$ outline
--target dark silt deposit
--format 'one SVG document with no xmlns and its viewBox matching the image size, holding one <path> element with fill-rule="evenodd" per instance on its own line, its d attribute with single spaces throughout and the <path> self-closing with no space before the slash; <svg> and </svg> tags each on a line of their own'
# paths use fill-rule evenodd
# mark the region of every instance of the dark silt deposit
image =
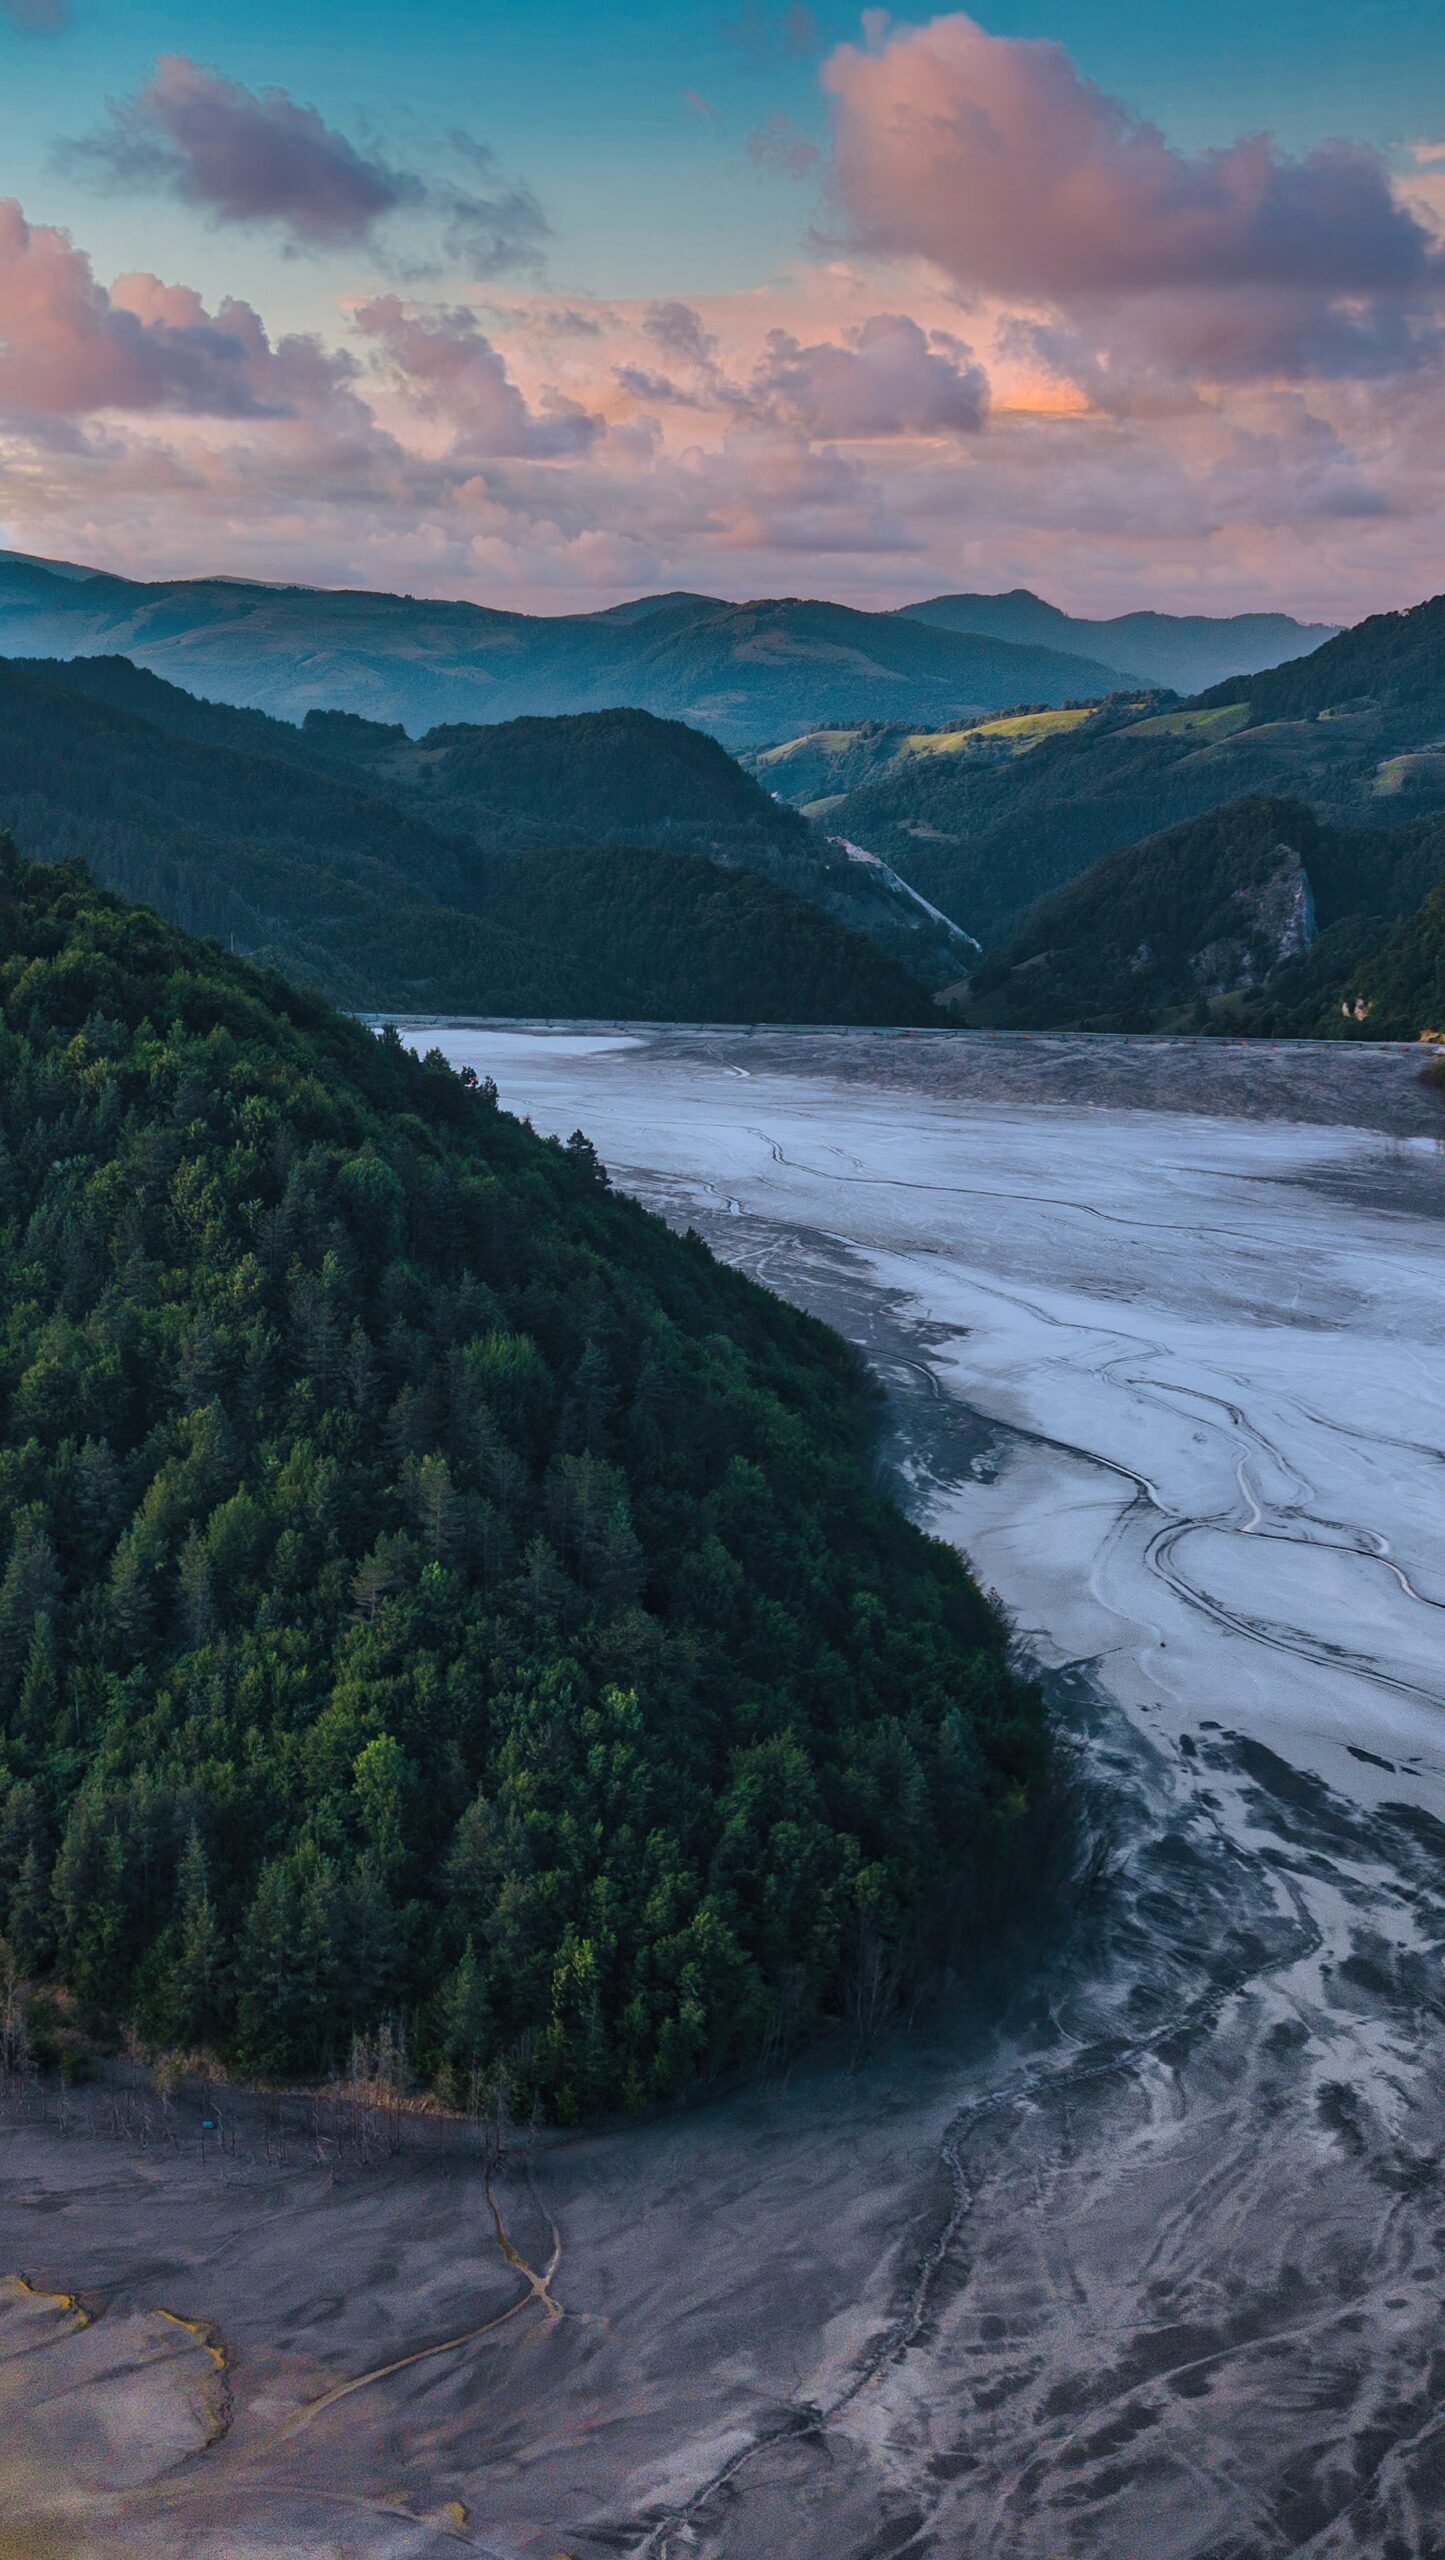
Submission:
<svg viewBox="0 0 1445 2560">
<path fill-rule="evenodd" d="M 1445 2417 L 1440 2318 L 1445 1680 L 1438 1153 L 1389 1064 L 1351 1056 L 1349 1111 L 1293 1116 L 1294 1056 L 1270 1112 L 1267 1056 L 1254 1061 L 1243 1117 L 1222 1074 L 1145 1111 L 1134 1050 L 1111 1099 L 1101 1049 L 1084 1104 L 1034 1091 L 1012 1043 L 923 1091 L 876 1036 L 653 1034 L 628 1047 L 441 1030 L 542 1127 L 587 1128 L 618 1179 L 862 1342 L 892 1393 L 894 1452 L 915 1510 L 966 1547 L 1060 1693 L 1106 1848 L 1067 1921 L 1019 1940 L 1011 1986 L 984 1966 L 908 2029 L 790 2066 L 664 2120 L 570 2135 L 382 2121 L 221 2093 L 104 2086 L 7 2109 L 0 2150 L 0 2555 L 497 2555 L 497 2560 L 903 2560 L 1435 2559 L 1445 2546 Z"/>
</svg>

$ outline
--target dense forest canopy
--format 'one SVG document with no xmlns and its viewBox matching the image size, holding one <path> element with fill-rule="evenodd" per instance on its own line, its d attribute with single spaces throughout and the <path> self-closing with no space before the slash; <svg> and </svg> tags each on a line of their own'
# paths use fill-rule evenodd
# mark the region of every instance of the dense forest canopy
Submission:
<svg viewBox="0 0 1445 2560">
<path fill-rule="evenodd" d="M 900 755 L 828 805 L 828 826 L 879 853 L 983 943 L 989 956 L 975 975 L 969 1018 L 1037 1027 L 1170 1028 L 1411 1038 L 1438 1025 L 1445 998 L 1439 967 L 1438 909 L 1428 906 L 1445 845 L 1445 596 L 1400 613 L 1376 616 L 1287 664 L 1230 678 L 1191 702 L 1108 703 L 1071 731 L 1044 736 L 1015 758 L 984 763 L 969 755 Z M 1284 890 L 1259 871 L 1258 812 L 1274 806 L 1295 811 L 1282 847 L 1302 858 L 1312 903 L 1304 954 L 1287 934 L 1270 962 L 1271 916 Z"/>
<path fill-rule="evenodd" d="M 118 660 L 75 665 L 0 665 L 0 816 L 31 858 L 84 860 L 107 885 L 361 1010 L 646 1018 L 911 1023 L 937 1018 L 910 967 L 911 939 L 855 893 L 862 874 L 826 849 L 792 810 L 779 810 L 710 738 L 638 715 L 513 725 L 529 734 L 532 752 L 507 751 L 512 732 L 500 731 L 490 761 L 492 803 L 472 806 L 460 782 L 443 801 L 416 786 L 458 756 L 465 781 L 469 733 L 393 775 L 371 724 L 325 718 L 308 734 L 253 712 L 204 703 Z M 545 811 L 529 809 L 525 789 L 549 760 L 558 770 Z M 606 868 L 573 853 L 606 837 L 612 848 Z M 661 822 L 676 792 L 691 812 L 684 825 Z M 619 840 L 645 812 L 653 840 Z M 862 938 L 876 913 L 887 950 Z"/>
<path fill-rule="evenodd" d="M 1016 937 L 973 970 L 969 1018 L 1006 1027 L 1060 1026 L 1106 1031 L 1209 1030 L 1288 1036 L 1361 1031 L 1366 1037 L 1414 1038 L 1445 1012 L 1437 923 L 1432 940 L 1427 899 L 1445 877 L 1445 820 L 1392 829 L 1331 827 L 1296 800 L 1244 800 L 1107 856 L 1078 879 L 1039 902 Z"/>
<path fill-rule="evenodd" d="M 712 737 L 686 723 L 624 707 L 554 719 L 524 718 L 487 725 L 437 727 L 416 742 L 340 714 L 312 713 L 302 727 L 302 744 L 327 751 L 393 794 L 408 794 L 439 822 L 475 833 L 489 844 L 671 843 L 713 852 L 785 851 L 818 858 L 820 843 L 795 808 L 781 804 Z"/>
<path fill-rule="evenodd" d="M 77 868 L 28 866 L 6 848 L 0 876 L 0 1925 L 22 1967 L 152 2038 L 265 2074 L 324 2071 L 384 2018 L 400 2018 L 419 2065 L 452 2089 L 495 2069 L 558 2116 L 657 2100 L 844 2010 L 863 1979 L 911 1979 L 940 1955 L 967 1962 L 1000 1897 L 1033 1871 L 1052 1758 L 1039 1697 L 1009 1672 L 1001 1628 L 953 1553 L 915 1531 L 873 1486 L 872 1405 L 846 1346 L 611 1191 L 587 1141 L 543 1142 L 467 1079 L 97 889 Z"/>
</svg>

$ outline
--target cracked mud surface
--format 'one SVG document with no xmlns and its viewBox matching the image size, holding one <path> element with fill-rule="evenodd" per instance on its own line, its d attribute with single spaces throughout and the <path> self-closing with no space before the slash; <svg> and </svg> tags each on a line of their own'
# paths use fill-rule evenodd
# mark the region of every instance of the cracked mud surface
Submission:
<svg viewBox="0 0 1445 2560">
<path fill-rule="evenodd" d="M 669 1034 L 628 1049 L 494 1049 L 504 1099 L 545 1126 L 586 1126 L 617 1177 L 861 1340 L 893 1391 L 896 1454 L 916 1508 L 969 1549 L 1056 1680 L 1116 1836 L 1112 1879 L 1059 1940 L 1023 1953 L 1012 1993 L 977 1987 L 857 2068 L 824 2061 L 662 2122 L 513 2147 L 490 2186 L 480 2163 L 405 2152 L 384 2166 L 166 2153 L 39 2126 L 0 2126 L 0 2263 L 28 2280 L 0 2293 L 0 2555 L 496 2555 L 722 2560 L 1267 2560 L 1436 2560 L 1445 2545 L 1445 2094 L 1440 2073 L 1445 1822 L 1445 1396 L 1438 1227 L 1445 1173 L 1427 1135 L 1402 1134 L 1394 1065 L 1349 1059 L 1348 1111 L 1290 1120 L 1299 1057 L 1253 1059 L 1246 1119 L 1228 1078 L 1198 1075 L 1190 1116 L 1134 1108 L 1138 1054 L 1090 1057 L 1084 1107 L 1038 1097 L 1033 1059 L 969 1060 L 927 1091 L 868 1034 L 838 1068 L 834 1038 Z M 484 1031 L 447 1044 L 484 1062 Z"/>
</svg>

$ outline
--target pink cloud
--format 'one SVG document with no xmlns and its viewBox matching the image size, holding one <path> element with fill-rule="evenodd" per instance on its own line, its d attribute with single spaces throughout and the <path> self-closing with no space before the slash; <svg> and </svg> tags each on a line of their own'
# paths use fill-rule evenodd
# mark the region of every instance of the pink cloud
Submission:
<svg viewBox="0 0 1445 2560">
<path fill-rule="evenodd" d="M 988 379 L 962 343 L 935 332 L 931 338 L 907 315 L 879 315 L 868 318 L 844 345 L 828 342 L 805 346 L 783 330 L 773 330 L 752 381 L 757 392 L 785 408 L 812 436 L 841 439 L 979 432 L 984 422 L 988 399 Z"/>
<path fill-rule="evenodd" d="M 257 94 L 180 54 L 162 55 L 150 82 L 132 99 L 111 104 L 107 126 L 69 151 L 118 183 L 162 189 L 230 224 L 277 223 L 302 242 L 327 246 L 362 239 L 379 219 L 415 197 L 418 181 L 361 151 L 309 106 L 299 105 L 277 87 Z"/>
<path fill-rule="evenodd" d="M 29 224 L 13 199 L 0 202 L 0 407 L 15 416 L 79 418 L 100 411 L 172 411 L 226 417 L 282 414 L 293 406 L 298 392 L 333 391 L 353 370 L 345 358 L 323 355 L 313 341 L 290 340 L 273 349 L 257 316 L 246 304 L 227 300 L 212 314 L 193 291 L 141 275 L 123 279 L 110 292 L 96 280 L 88 258 L 57 228 Z"/>
<path fill-rule="evenodd" d="M 965 14 L 882 34 L 873 47 L 840 46 L 824 65 L 823 83 L 836 101 L 835 183 L 854 244 L 876 255 L 928 258 L 963 290 L 1071 311 L 1094 340 L 1112 343 L 1117 314 L 1128 312 L 1131 352 L 1147 344 L 1163 361 L 1209 374 L 1387 371 L 1409 361 L 1421 324 L 1445 293 L 1445 262 L 1433 234 L 1395 194 L 1382 160 L 1362 146 L 1338 142 L 1292 160 L 1261 135 L 1191 157 L 1080 75 L 1058 44 L 991 36 Z"/>
<path fill-rule="evenodd" d="M 614 367 L 614 379 L 630 397 L 653 405 L 699 408 L 709 405 L 707 396 L 680 386 L 672 377 L 642 365 L 627 363 Z"/>
<path fill-rule="evenodd" d="M 553 459 L 585 453 L 602 432 L 602 420 L 556 392 L 545 393 L 538 408 L 531 407 L 509 373 L 506 363 L 467 308 L 416 308 L 389 294 L 370 301 L 356 313 L 356 325 L 389 366 L 393 379 L 421 417 L 443 420 L 453 429 L 458 448 L 469 454 Z"/>
<path fill-rule="evenodd" d="M 443 254 L 478 280 L 516 269 L 537 268 L 549 225 L 531 190 L 518 183 L 496 185 L 493 154 L 462 131 L 447 137 L 452 154 L 494 184 L 486 195 L 445 176 L 423 175 L 364 149 L 278 87 L 257 93 L 180 53 L 160 57 L 153 78 L 131 99 L 111 102 L 101 129 L 61 147 L 61 164 L 113 187 L 165 193 L 200 209 L 219 225 L 272 227 L 297 249 L 332 250 L 368 241 L 379 226 L 396 217 L 425 217 L 434 225 Z"/>
<path fill-rule="evenodd" d="M 10 209 L 0 217 L 0 540 L 155 575 L 221 569 L 560 609 L 674 585 L 734 594 L 825 593 L 856 603 L 896 603 L 929 587 L 1033 585 L 1080 609 L 1278 604 L 1328 616 L 1402 601 L 1421 587 L 1420 561 L 1445 546 L 1437 368 L 1372 379 L 1317 375 L 1304 386 L 1181 378 L 1159 351 L 1166 287 L 1139 288 L 1111 305 L 1112 340 L 1101 348 L 1093 303 L 1032 301 L 999 345 L 995 305 L 969 325 L 978 357 L 954 333 L 959 295 L 943 272 L 916 265 L 891 277 L 885 309 L 871 267 L 839 257 L 801 264 L 764 287 L 651 303 L 567 304 L 553 291 L 508 294 L 505 306 L 373 294 L 362 302 L 358 358 L 308 338 L 271 338 L 257 312 L 145 274 L 100 283 L 77 247 Z M 1208 293 L 1180 290 L 1200 325 Z M 1225 319 L 1237 314 L 1238 288 L 1219 288 Z"/>
<path fill-rule="evenodd" d="M 707 366 L 717 353 L 717 339 L 706 330 L 695 308 L 679 300 L 655 301 L 647 307 L 641 323 L 647 335 L 670 358 Z"/>
</svg>

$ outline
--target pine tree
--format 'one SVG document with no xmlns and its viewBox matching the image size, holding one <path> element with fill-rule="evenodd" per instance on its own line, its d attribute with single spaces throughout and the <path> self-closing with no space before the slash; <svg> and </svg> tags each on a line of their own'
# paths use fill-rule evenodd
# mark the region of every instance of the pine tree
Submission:
<svg viewBox="0 0 1445 2560">
<path fill-rule="evenodd" d="M 439 2000 L 439 2038 L 442 2061 L 454 2103 L 461 2103 L 474 2073 L 485 2067 L 491 2052 L 494 2029 L 484 1970 L 478 1961 L 473 1938 L 469 1934 L 460 1960 L 444 1982 Z"/>
<path fill-rule="evenodd" d="M 38 1846 L 32 1841 L 25 1850 L 8 1900 L 7 1931 L 18 1964 L 27 1975 L 39 1971 L 47 1959 L 52 1942 L 51 1897 L 44 1862 Z"/>
<path fill-rule="evenodd" d="M 18 1696 L 38 1625 L 49 1620 L 61 1592 L 61 1577 L 55 1549 L 38 1510 L 30 1509 L 19 1516 L 4 1577 L 0 1579 L 0 1703 L 8 1705 Z"/>
<path fill-rule="evenodd" d="M 216 1632 L 217 1618 L 212 1570 L 206 1542 L 198 1528 L 193 1524 L 188 1534 L 179 1565 L 180 1608 L 182 1629 L 187 1646 L 197 1650 L 209 1643 Z"/>
<path fill-rule="evenodd" d="M 418 1460 L 408 1460 L 404 1475 L 410 1509 L 424 1552 L 430 1562 L 451 1563 L 458 1553 L 463 1538 L 463 1511 L 446 1458 L 433 1452 Z"/>
<path fill-rule="evenodd" d="M 225 1952 L 223 1935 L 209 1889 L 207 1862 L 199 1831 L 193 1823 L 180 1863 L 178 1875 L 178 1949 L 172 1984 L 179 2033 L 186 2042 L 206 2043 L 220 2025 L 220 1995 Z"/>
<path fill-rule="evenodd" d="M 15 1728 L 38 1746 L 53 1739 L 58 1724 L 60 1703 L 60 1679 L 58 1655 L 53 1620 L 47 1616 L 36 1615 L 15 1713 Z"/>
<path fill-rule="evenodd" d="M 108 1554 L 125 1515 L 125 1500 L 121 1471 L 109 1442 L 91 1437 L 83 1443 L 76 1457 L 72 1496 L 75 1525 L 83 1559 L 93 1568 Z"/>
</svg>

